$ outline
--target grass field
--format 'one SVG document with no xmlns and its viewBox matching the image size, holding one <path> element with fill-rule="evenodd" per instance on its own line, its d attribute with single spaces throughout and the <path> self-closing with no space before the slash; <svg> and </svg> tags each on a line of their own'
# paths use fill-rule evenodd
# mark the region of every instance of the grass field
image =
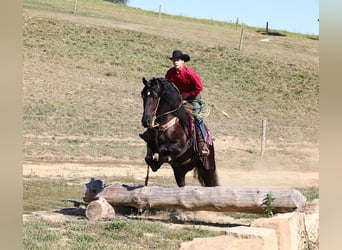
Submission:
<svg viewBox="0 0 342 250">
<path fill-rule="evenodd" d="M 228 113 L 230 117 L 229 121 L 213 108 L 209 123 L 218 136 L 229 129 L 222 128 L 222 123 L 233 123 L 240 126 L 259 124 L 262 119 L 266 119 L 274 126 L 289 126 L 318 127 L 318 41 L 301 36 L 289 35 L 282 37 L 272 37 L 270 42 L 259 42 L 264 36 L 252 29 L 247 28 L 243 52 L 236 50 L 239 40 L 239 33 L 232 24 L 202 22 L 191 19 L 165 17 L 161 19 L 152 14 L 126 8 L 103 1 L 81 1 L 79 16 L 82 12 L 82 4 L 86 5 L 84 15 L 95 17 L 86 23 L 77 23 L 78 18 L 71 15 L 70 20 L 62 20 L 47 18 L 25 17 L 24 39 L 25 59 L 39 60 L 47 64 L 62 65 L 69 71 L 65 74 L 91 75 L 102 80 L 102 85 L 82 79 L 62 79 L 49 83 L 47 90 L 44 82 L 30 84 L 30 88 L 24 92 L 25 102 L 24 115 L 43 115 L 65 117 L 94 117 L 106 119 L 113 119 L 126 114 L 139 119 L 141 111 L 140 85 L 142 77 L 164 76 L 165 72 L 171 65 L 167 57 L 174 48 L 180 48 L 190 54 L 193 59 L 189 63 L 201 76 L 205 86 L 204 96 L 208 103 Z M 108 21 L 125 23 L 128 29 L 96 25 L 100 17 Z M 73 1 L 67 1 L 54 7 L 66 12 Z M 45 6 L 29 1 L 25 1 L 23 6 Z M 304 140 L 317 140 L 313 134 Z M 238 133 L 237 129 L 229 128 L 231 134 Z M 104 128 L 104 133 L 110 134 L 110 128 Z M 93 15 L 87 14 L 90 10 L 94 11 Z M 80 127 L 75 127 L 75 131 L 80 131 Z M 116 99 L 122 99 L 121 104 Z"/>
<path fill-rule="evenodd" d="M 113 4 L 107 1 L 95 0 L 78 1 L 77 14 L 72 14 L 74 1 L 23 0 L 23 42 L 24 74 L 23 84 L 24 142 L 23 161 L 45 162 L 50 161 L 114 160 L 137 161 L 144 158 L 144 145 L 137 136 L 143 129 L 140 122 L 142 111 L 140 93 L 142 87 L 141 78 L 162 77 L 171 64 L 168 58 L 175 48 L 191 55 L 191 61 L 187 64 L 200 74 L 204 84 L 203 98 L 209 103 L 212 112 L 205 120 L 216 139 L 237 138 L 248 145 L 250 140 L 259 142 L 261 120 L 266 119 L 268 125 L 267 136 L 269 144 L 265 159 L 284 159 L 293 171 L 298 167 L 311 170 L 315 168 L 305 161 L 310 155 L 310 150 L 306 151 L 307 147 L 318 147 L 319 107 L 318 58 L 319 38 L 279 31 L 283 36 L 264 35 L 256 28 L 208 20 L 202 20 L 162 14 L 159 18 L 157 13 L 143 11 Z M 139 249 L 142 245 L 150 249 L 178 249 L 180 242 L 194 238 L 222 234 L 190 225 L 190 229 L 184 228 L 171 228 L 164 223 L 129 220 L 93 224 L 80 220 L 51 222 L 38 220 L 24 222 L 24 245 L 26 249 L 112 249 L 113 244 L 118 249 Z M 24 214 L 42 210 L 62 209 L 65 205 L 61 199 L 80 199 L 84 186 L 78 181 L 54 180 L 38 178 L 33 174 L 24 178 Z M 247 166 L 253 161 L 260 160 L 254 147 L 249 145 L 244 149 L 221 151 L 231 160 L 235 156 Z M 318 198 L 318 187 L 309 187 L 302 190 L 309 199 Z M 241 28 L 245 28 L 243 50 L 238 50 Z M 137 180 L 133 177 L 120 180 L 132 184 Z M 166 179 L 165 185 L 174 185 L 174 179 Z M 127 240 L 127 235 L 134 237 Z"/>
<path fill-rule="evenodd" d="M 212 108 L 207 123 L 216 137 L 225 136 L 236 136 L 246 138 L 258 138 L 261 120 L 266 119 L 269 125 L 268 137 L 274 140 L 281 138 L 292 142 L 304 141 L 317 142 L 318 118 L 319 114 L 318 49 L 319 41 L 289 33 L 284 37 L 271 37 L 269 42 L 259 42 L 265 37 L 254 29 L 246 27 L 243 52 L 236 49 L 240 34 L 233 25 L 216 22 L 201 21 L 167 16 L 160 19 L 155 15 L 111 4 L 107 2 L 85 1 L 79 4 L 88 4 L 86 13 L 80 12 L 76 15 L 54 12 L 54 16 L 45 12 L 44 16 L 24 14 L 24 62 L 31 65 L 42 64 L 38 67 L 25 66 L 24 94 L 24 134 L 36 134 L 75 135 L 81 137 L 80 142 L 88 139 L 83 137 L 107 137 L 135 138 L 142 129 L 140 124 L 141 110 L 140 90 L 142 77 L 151 78 L 155 76 L 163 76 L 171 65 L 167 58 L 173 49 L 180 48 L 192 56 L 189 66 L 193 68 L 200 74 L 205 86 L 203 96 Z M 28 145 L 24 148 L 26 155 L 32 154 L 31 146 L 39 153 L 41 143 L 38 138 L 37 143 Z M 24 6 L 33 8 L 44 7 L 43 2 L 25 1 Z M 59 6 L 45 8 L 52 10 L 59 9 L 67 13 L 70 4 L 65 3 Z M 59 144 L 51 143 L 49 151 L 56 153 L 60 152 Z M 109 155 L 118 150 L 113 149 L 102 154 Z M 93 15 L 88 14 L 90 10 L 94 11 Z M 102 15 L 96 13 L 103 9 Z M 228 120 L 223 111 L 229 115 Z"/>
</svg>

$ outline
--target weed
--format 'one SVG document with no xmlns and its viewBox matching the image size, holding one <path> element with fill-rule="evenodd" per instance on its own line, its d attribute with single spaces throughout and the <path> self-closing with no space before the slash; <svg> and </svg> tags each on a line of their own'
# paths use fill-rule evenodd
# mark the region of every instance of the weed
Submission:
<svg viewBox="0 0 342 250">
<path fill-rule="evenodd" d="M 271 217 L 273 216 L 274 202 L 275 198 L 273 197 L 271 192 L 269 192 L 263 200 L 262 203 L 262 207 L 264 208 L 264 212 L 266 217 Z"/>
</svg>

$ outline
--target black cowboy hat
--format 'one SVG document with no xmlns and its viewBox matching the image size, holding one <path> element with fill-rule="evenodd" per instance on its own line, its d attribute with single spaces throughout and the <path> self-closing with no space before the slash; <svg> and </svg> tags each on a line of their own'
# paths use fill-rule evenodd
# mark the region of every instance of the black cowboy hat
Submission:
<svg viewBox="0 0 342 250">
<path fill-rule="evenodd" d="M 172 54 L 172 55 L 173 56 L 168 59 L 172 60 L 176 58 L 179 58 L 183 60 L 185 61 L 183 62 L 186 62 L 190 60 L 190 56 L 186 54 L 184 54 L 179 50 L 174 50 Z"/>
</svg>

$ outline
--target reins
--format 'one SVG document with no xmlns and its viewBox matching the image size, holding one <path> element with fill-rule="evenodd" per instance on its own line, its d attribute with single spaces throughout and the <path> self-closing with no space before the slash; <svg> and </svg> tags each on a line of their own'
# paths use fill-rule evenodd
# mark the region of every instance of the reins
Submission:
<svg viewBox="0 0 342 250">
<path fill-rule="evenodd" d="M 150 166 L 148 164 L 147 167 L 147 173 L 145 179 L 145 186 L 148 186 L 149 174 L 149 170 Z"/>
<path fill-rule="evenodd" d="M 172 113 L 177 111 L 178 110 L 182 107 L 183 103 L 181 103 L 178 107 L 172 110 L 166 112 L 160 115 L 156 116 L 155 114 L 153 118 L 152 128 L 158 127 L 161 125 L 155 122 L 156 120 L 157 119 L 161 117 Z M 160 96 L 158 99 L 158 104 L 157 102 L 156 108 L 154 113 L 156 114 L 159 107 L 160 101 Z M 166 124 L 165 127 L 168 127 Z"/>
<path fill-rule="evenodd" d="M 155 122 L 158 117 L 156 115 L 157 111 L 159 107 L 160 100 L 160 96 L 158 99 L 158 101 L 156 107 L 154 111 L 154 116 L 152 117 L 153 121 L 152 119 L 152 126 L 150 127 L 154 128 L 159 126 L 159 124 Z"/>
</svg>

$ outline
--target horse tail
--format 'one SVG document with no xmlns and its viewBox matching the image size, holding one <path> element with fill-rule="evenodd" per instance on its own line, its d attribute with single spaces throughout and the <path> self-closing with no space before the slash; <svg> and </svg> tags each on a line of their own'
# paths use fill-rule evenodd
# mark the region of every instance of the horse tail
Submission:
<svg viewBox="0 0 342 250">
<path fill-rule="evenodd" d="M 201 186 L 206 186 L 206 184 L 204 180 L 205 180 L 200 172 L 200 170 L 196 167 L 194 170 L 194 178 L 198 178 L 197 179 L 199 182 Z"/>
<path fill-rule="evenodd" d="M 201 186 L 211 187 L 218 186 L 219 186 L 218 177 L 216 171 L 208 171 L 202 168 L 197 168 L 197 166 L 194 170 L 194 177 L 197 178 Z"/>
</svg>

